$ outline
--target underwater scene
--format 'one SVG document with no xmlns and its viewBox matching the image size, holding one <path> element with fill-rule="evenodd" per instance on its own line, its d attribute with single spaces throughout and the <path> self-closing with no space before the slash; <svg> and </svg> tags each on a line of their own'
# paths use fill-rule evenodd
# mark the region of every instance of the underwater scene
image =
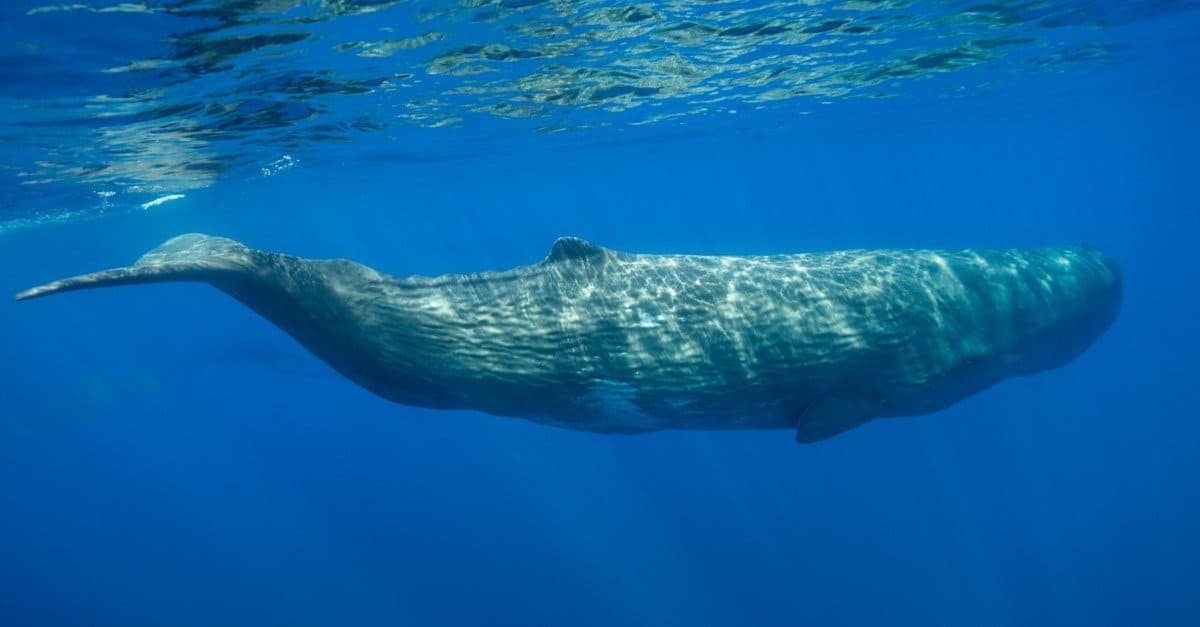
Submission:
<svg viewBox="0 0 1200 627">
<path fill-rule="evenodd" d="M 1200 263 L 1200 2 L 1192 0 L 674 0 L 635 2 L 608 0 L 7 0 L 0 4 L 0 292 L 0 512 L 0 626 L 495 626 L 1184 626 L 1200 624 Z"/>
</svg>

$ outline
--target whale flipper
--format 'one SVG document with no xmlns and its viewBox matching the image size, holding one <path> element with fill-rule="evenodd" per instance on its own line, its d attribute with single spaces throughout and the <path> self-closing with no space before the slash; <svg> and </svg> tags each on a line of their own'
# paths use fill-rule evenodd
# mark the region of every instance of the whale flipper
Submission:
<svg viewBox="0 0 1200 627">
<path fill-rule="evenodd" d="M 110 286 L 160 282 L 177 282 L 196 281 L 218 283 L 222 278 L 243 274 L 253 267 L 252 250 L 234 240 L 192 233 L 173 238 L 147 253 L 130 266 L 81 275 L 52 282 L 16 294 L 16 300 L 27 300 L 62 292 Z"/>
<path fill-rule="evenodd" d="M 813 443 L 827 439 L 861 425 L 871 419 L 871 405 L 865 401 L 832 397 L 812 402 L 798 418 L 795 437 L 798 443 Z"/>
</svg>

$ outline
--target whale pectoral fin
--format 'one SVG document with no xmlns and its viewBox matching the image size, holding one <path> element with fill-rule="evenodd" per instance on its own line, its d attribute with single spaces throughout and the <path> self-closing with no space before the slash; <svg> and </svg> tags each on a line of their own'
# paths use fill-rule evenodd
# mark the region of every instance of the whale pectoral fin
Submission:
<svg viewBox="0 0 1200 627">
<path fill-rule="evenodd" d="M 872 406 L 869 402 L 858 399 L 849 399 L 833 397 L 815 401 L 807 406 L 798 419 L 796 431 L 796 441 L 800 443 L 812 443 L 827 439 L 856 427 L 870 420 Z"/>
<path fill-rule="evenodd" d="M 110 286 L 160 282 L 200 281 L 215 282 L 224 276 L 243 272 L 251 263 L 249 257 L 250 249 L 233 240 L 197 234 L 187 234 L 172 239 L 147 253 L 131 266 L 102 271 L 59 280 L 30 289 L 16 295 L 16 300 L 26 300 L 62 292 Z"/>
</svg>

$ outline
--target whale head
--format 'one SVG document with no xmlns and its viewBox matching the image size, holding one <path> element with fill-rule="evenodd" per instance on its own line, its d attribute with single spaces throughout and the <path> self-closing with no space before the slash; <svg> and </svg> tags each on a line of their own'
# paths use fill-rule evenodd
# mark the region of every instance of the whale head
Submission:
<svg viewBox="0 0 1200 627">
<path fill-rule="evenodd" d="M 1018 275 L 1020 279 L 1010 284 L 1009 324 L 1018 340 L 1014 349 L 1013 375 L 1032 374 L 1064 365 L 1084 352 L 1114 324 L 1121 306 L 1123 287 L 1122 272 L 1115 260 L 1098 249 L 1087 245 L 1041 251 L 1026 257 L 1027 264 Z"/>
</svg>

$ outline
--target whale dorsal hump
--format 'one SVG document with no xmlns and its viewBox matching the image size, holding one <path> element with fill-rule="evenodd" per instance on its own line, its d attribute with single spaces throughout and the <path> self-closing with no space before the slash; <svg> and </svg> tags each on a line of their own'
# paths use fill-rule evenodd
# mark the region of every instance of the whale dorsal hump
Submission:
<svg viewBox="0 0 1200 627">
<path fill-rule="evenodd" d="M 546 263 L 554 263 L 575 260 L 600 260 L 604 258 L 607 249 L 582 239 L 575 237 L 561 237 L 556 240 L 545 260 Z"/>
</svg>

